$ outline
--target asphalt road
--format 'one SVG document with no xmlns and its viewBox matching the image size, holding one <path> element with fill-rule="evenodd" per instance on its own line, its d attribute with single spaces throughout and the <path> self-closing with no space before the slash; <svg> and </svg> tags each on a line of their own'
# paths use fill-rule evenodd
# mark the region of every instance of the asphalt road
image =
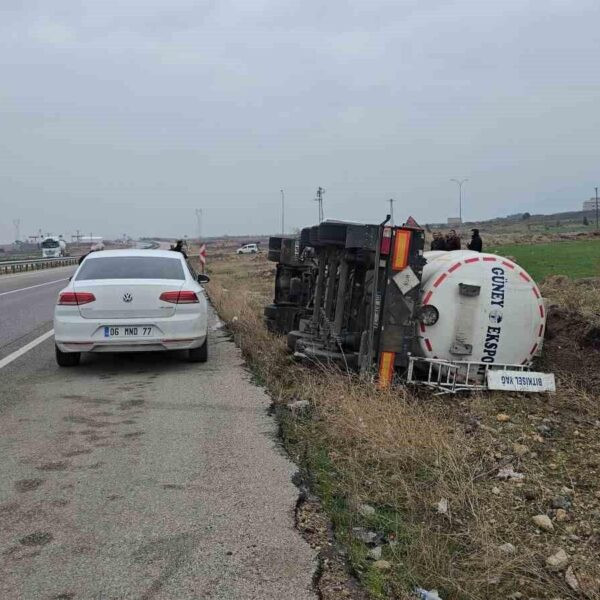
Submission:
<svg viewBox="0 0 600 600">
<path fill-rule="evenodd" d="M 78 368 L 60 369 L 55 365 L 51 337 L 0 369 L 0 598 L 33 600 L 200 599 L 315 599 L 311 585 L 316 556 L 293 527 L 297 490 L 290 481 L 295 468 L 277 447 L 275 422 L 268 414 L 269 400 L 246 371 L 238 349 L 218 327 L 213 314 L 208 364 L 189 364 L 179 355 L 150 354 L 85 356 Z M 60 282 L 0 296 L 1 344 L 14 346 L 50 329 L 52 309 Z M 69 276 L 54 269 L 31 279 L 0 279 L 0 293 Z"/>
<path fill-rule="evenodd" d="M 75 272 L 75 266 L 37 271 L 16 275 L 0 276 L 0 360 L 26 343 L 52 328 L 52 318 L 54 306 L 59 290 L 65 286 L 69 277 Z"/>
</svg>

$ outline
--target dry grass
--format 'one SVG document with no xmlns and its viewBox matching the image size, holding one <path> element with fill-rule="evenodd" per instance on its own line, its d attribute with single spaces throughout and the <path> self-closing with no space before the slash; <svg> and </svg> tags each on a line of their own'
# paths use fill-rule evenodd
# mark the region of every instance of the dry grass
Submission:
<svg viewBox="0 0 600 600">
<path fill-rule="evenodd" d="M 600 278 L 588 278 L 576 280 L 571 279 L 565 276 L 552 276 L 543 280 L 540 286 L 544 296 L 549 302 L 560 306 L 569 310 L 576 311 L 588 318 L 590 321 L 600 323 Z"/>
<path fill-rule="evenodd" d="M 280 406 L 299 398 L 310 400 L 311 412 L 302 418 L 290 417 L 288 411 L 279 411 L 286 446 L 322 500 L 353 567 L 374 598 L 402 598 L 413 585 L 439 589 L 443 599 L 500 599 L 518 591 L 525 598 L 582 598 L 565 583 L 564 572 L 553 574 L 544 567 L 545 558 L 559 545 L 569 553 L 589 599 L 600 597 L 593 579 L 600 578 L 596 557 L 600 546 L 590 513 L 599 507 L 597 469 L 584 461 L 598 454 L 598 400 L 576 384 L 551 398 L 490 394 L 461 398 L 441 399 L 399 388 L 378 393 L 368 381 L 323 367 L 307 368 L 294 363 L 286 351 L 284 339 L 267 332 L 262 322 L 262 309 L 271 299 L 273 266 L 263 257 L 236 257 L 223 252 L 220 260 L 211 263 L 209 294 L 220 315 L 228 324 L 249 363 Z M 565 523 L 557 524 L 555 533 L 538 533 L 531 523 L 532 515 L 549 512 L 549 502 L 563 486 L 574 487 L 574 507 Z M 354 537 L 352 527 L 366 527 L 382 534 L 383 558 L 392 564 L 390 571 L 377 571 L 367 556 L 368 548 Z M 526 482 L 502 482 L 495 477 L 499 467 L 509 463 L 526 474 Z M 535 428 L 547 418 L 559 433 L 543 440 Z M 497 546 L 510 541 L 518 550 L 512 555 L 503 554 Z M 374 516 L 364 516 L 357 508 L 364 502 L 376 508 Z M 449 501 L 448 514 L 440 514 L 434 507 L 443 497 Z M 567 296 L 551 281 L 548 286 L 558 302 Z M 495 418 L 500 411 L 510 415 L 510 422 L 500 424 Z M 514 443 L 528 446 L 526 455 L 514 454 Z M 592 292 L 590 306 L 598 300 Z"/>
</svg>

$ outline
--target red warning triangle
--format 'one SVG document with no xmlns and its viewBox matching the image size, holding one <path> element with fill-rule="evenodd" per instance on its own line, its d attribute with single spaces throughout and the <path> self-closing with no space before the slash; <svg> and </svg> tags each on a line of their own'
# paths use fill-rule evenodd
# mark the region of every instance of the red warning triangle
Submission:
<svg viewBox="0 0 600 600">
<path fill-rule="evenodd" d="M 418 229 L 422 229 L 420 226 L 412 216 L 409 216 L 409 217 L 404 225 L 405 227 L 409 227 Z"/>
</svg>

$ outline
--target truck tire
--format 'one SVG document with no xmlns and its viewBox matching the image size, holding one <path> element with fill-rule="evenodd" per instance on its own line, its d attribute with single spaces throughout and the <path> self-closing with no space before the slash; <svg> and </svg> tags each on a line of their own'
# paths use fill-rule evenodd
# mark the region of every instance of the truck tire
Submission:
<svg viewBox="0 0 600 600">
<path fill-rule="evenodd" d="M 345 246 L 346 240 L 346 232 L 347 228 L 346 224 L 338 223 L 325 222 L 320 224 L 318 235 L 319 239 L 322 244 L 328 244 L 340 246 Z"/>
<path fill-rule="evenodd" d="M 273 250 L 280 251 L 281 249 L 282 241 L 284 238 L 280 236 L 271 236 L 269 239 L 269 250 Z"/>
<path fill-rule="evenodd" d="M 310 229 L 311 228 L 307 227 L 301 230 L 300 239 L 300 248 L 302 249 L 305 247 L 310 245 Z"/>
<path fill-rule="evenodd" d="M 71 353 L 63 353 L 55 344 L 55 355 L 57 364 L 61 367 L 72 367 L 76 366 L 80 363 L 81 353 L 77 352 Z"/>
<path fill-rule="evenodd" d="M 292 352 L 294 352 L 296 348 L 296 344 L 298 340 L 308 336 L 303 335 L 300 331 L 295 330 L 287 333 L 287 343 L 288 349 Z"/>
<path fill-rule="evenodd" d="M 310 245 L 313 247 L 318 247 L 321 245 L 319 239 L 319 225 L 310 227 L 309 238 Z"/>
</svg>

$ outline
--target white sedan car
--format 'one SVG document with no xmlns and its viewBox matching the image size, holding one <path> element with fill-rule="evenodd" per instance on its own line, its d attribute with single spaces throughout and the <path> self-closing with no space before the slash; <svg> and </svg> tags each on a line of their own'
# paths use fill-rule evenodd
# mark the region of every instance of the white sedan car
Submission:
<svg viewBox="0 0 600 600">
<path fill-rule="evenodd" d="M 201 283 L 209 281 L 208 276 L 193 274 L 182 254 L 173 251 L 132 249 L 100 251 L 89 254 L 81 264 L 67 286 L 59 294 L 54 316 L 56 359 L 59 366 L 74 366 L 79 363 L 81 352 L 120 352 L 188 350 L 189 359 L 194 362 L 205 362 L 207 358 L 207 303 Z"/>
</svg>

